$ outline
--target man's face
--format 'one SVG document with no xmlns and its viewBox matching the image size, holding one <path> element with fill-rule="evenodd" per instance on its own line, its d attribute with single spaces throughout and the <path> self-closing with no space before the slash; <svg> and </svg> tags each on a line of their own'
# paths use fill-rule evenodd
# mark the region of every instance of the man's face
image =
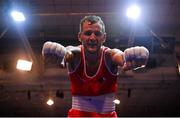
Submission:
<svg viewBox="0 0 180 118">
<path fill-rule="evenodd" d="M 103 33 L 102 30 L 102 26 L 99 22 L 92 24 L 90 24 L 92 23 L 87 21 L 85 22 L 84 23 L 82 27 L 82 32 L 79 32 L 78 36 L 79 40 L 80 42 L 81 40 L 83 47 L 84 45 L 85 50 L 89 52 L 90 53 L 94 53 L 98 51 L 99 51 L 99 50 L 104 42 L 106 38 L 106 33 Z"/>
</svg>

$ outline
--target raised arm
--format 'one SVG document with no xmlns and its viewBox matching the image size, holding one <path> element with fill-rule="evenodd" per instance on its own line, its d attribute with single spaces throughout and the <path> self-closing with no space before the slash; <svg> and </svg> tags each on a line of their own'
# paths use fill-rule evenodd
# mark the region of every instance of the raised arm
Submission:
<svg viewBox="0 0 180 118">
<path fill-rule="evenodd" d="M 47 65 L 51 64 L 49 65 L 60 65 L 60 67 L 63 67 L 64 66 L 63 63 L 61 63 L 64 58 L 65 54 L 66 56 L 67 50 L 63 45 L 53 42 L 48 41 L 44 43 L 42 50 L 42 54 L 45 64 Z"/>
<path fill-rule="evenodd" d="M 111 50 L 111 54 L 112 60 L 116 65 L 121 66 L 124 71 L 137 68 L 141 67 L 146 65 L 149 57 L 149 53 L 148 49 L 142 46 L 138 46 L 134 47 L 128 48 L 123 52 L 118 49 L 113 49 Z"/>
<path fill-rule="evenodd" d="M 145 67 L 147 63 L 149 57 L 149 53 L 148 49 L 142 46 L 135 46 L 137 47 L 132 47 L 125 50 L 124 52 L 125 62 L 123 68 L 124 70 L 135 69 L 139 68 L 140 67 Z"/>
<path fill-rule="evenodd" d="M 77 56 L 80 56 L 78 55 L 80 51 L 80 47 L 76 46 L 69 46 L 65 47 L 62 45 L 58 43 L 48 41 L 44 43 L 42 50 L 42 54 L 44 61 L 46 65 L 60 65 L 61 68 L 65 67 L 65 63 L 73 63 Z"/>
</svg>

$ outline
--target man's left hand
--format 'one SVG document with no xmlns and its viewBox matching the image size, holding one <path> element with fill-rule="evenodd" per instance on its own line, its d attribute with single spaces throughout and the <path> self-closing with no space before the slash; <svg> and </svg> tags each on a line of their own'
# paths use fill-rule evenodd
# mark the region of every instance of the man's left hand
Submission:
<svg viewBox="0 0 180 118">
<path fill-rule="evenodd" d="M 142 46 L 137 46 L 135 47 L 127 48 L 124 52 L 125 62 L 123 67 L 123 71 L 124 70 L 134 69 L 140 67 L 145 66 L 147 62 L 149 57 L 149 53 L 148 49 Z"/>
</svg>

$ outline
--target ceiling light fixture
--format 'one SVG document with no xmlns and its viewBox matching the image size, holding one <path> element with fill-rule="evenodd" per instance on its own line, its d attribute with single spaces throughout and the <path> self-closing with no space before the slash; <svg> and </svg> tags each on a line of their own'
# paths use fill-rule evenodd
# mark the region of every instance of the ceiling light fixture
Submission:
<svg viewBox="0 0 180 118">
<path fill-rule="evenodd" d="M 115 99 L 113 102 L 116 104 L 120 104 L 120 100 L 119 99 Z"/>
<path fill-rule="evenodd" d="M 51 106 L 55 103 L 54 102 L 52 99 L 48 99 L 47 103 L 46 101 L 47 105 Z"/>
<path fill-rule="evenodd" d="M 23 71 L 31 71 L 32 66 L 32 62 L 25 60 L 21 59 L 20 58 L 17 62 L 16 68 Z"/>
<path fill-rule="evenodd" d="M 139 18 L 141 11 L 140 7 L 138 5 L 135 4 L 131 5 L 131 6 L 127 8 L 126 14 L 128 18 L 135 20 Z"/>
<path fill-rule="evenodd" d="M 14 9 L 11 13 L 11 17 L 12 17 L 14 21 L 21 22 L 26 20 L 25 15 L 24 16 L 23 12 L 15 10 Z"/>
</svg>

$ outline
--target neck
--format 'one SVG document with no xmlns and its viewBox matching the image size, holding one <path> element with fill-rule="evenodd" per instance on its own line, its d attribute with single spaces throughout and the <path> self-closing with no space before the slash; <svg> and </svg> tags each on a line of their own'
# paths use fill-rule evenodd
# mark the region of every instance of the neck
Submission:
<svg viewBox="0 0 180 118">
<path fill-rule="evenodd" d="M 101 56 L 102 52 L 102 51 L 101 47 L 97 52 L 93 53 L 89 53 L 88 51 L 84 50 L 85 52 L 85 58 L 87 62 L 92 63 L 98 63 L 96 62 L 100 61 Z"/>
<path fill-rule="evenodd" d="M 95 75 L 98 70 L 98 69 L 100 65 L 101 58 L 102 52 L 102 48 L 101 48 L 95 53 L 90 53 L 86 50 L 84 50 L 84 57 L 85 55 L 84 59 L 85 58 L 84 62 L 85 66 L 85 72 L 86 72 L 88 76 L 92 76 Z"/>
</svg>

